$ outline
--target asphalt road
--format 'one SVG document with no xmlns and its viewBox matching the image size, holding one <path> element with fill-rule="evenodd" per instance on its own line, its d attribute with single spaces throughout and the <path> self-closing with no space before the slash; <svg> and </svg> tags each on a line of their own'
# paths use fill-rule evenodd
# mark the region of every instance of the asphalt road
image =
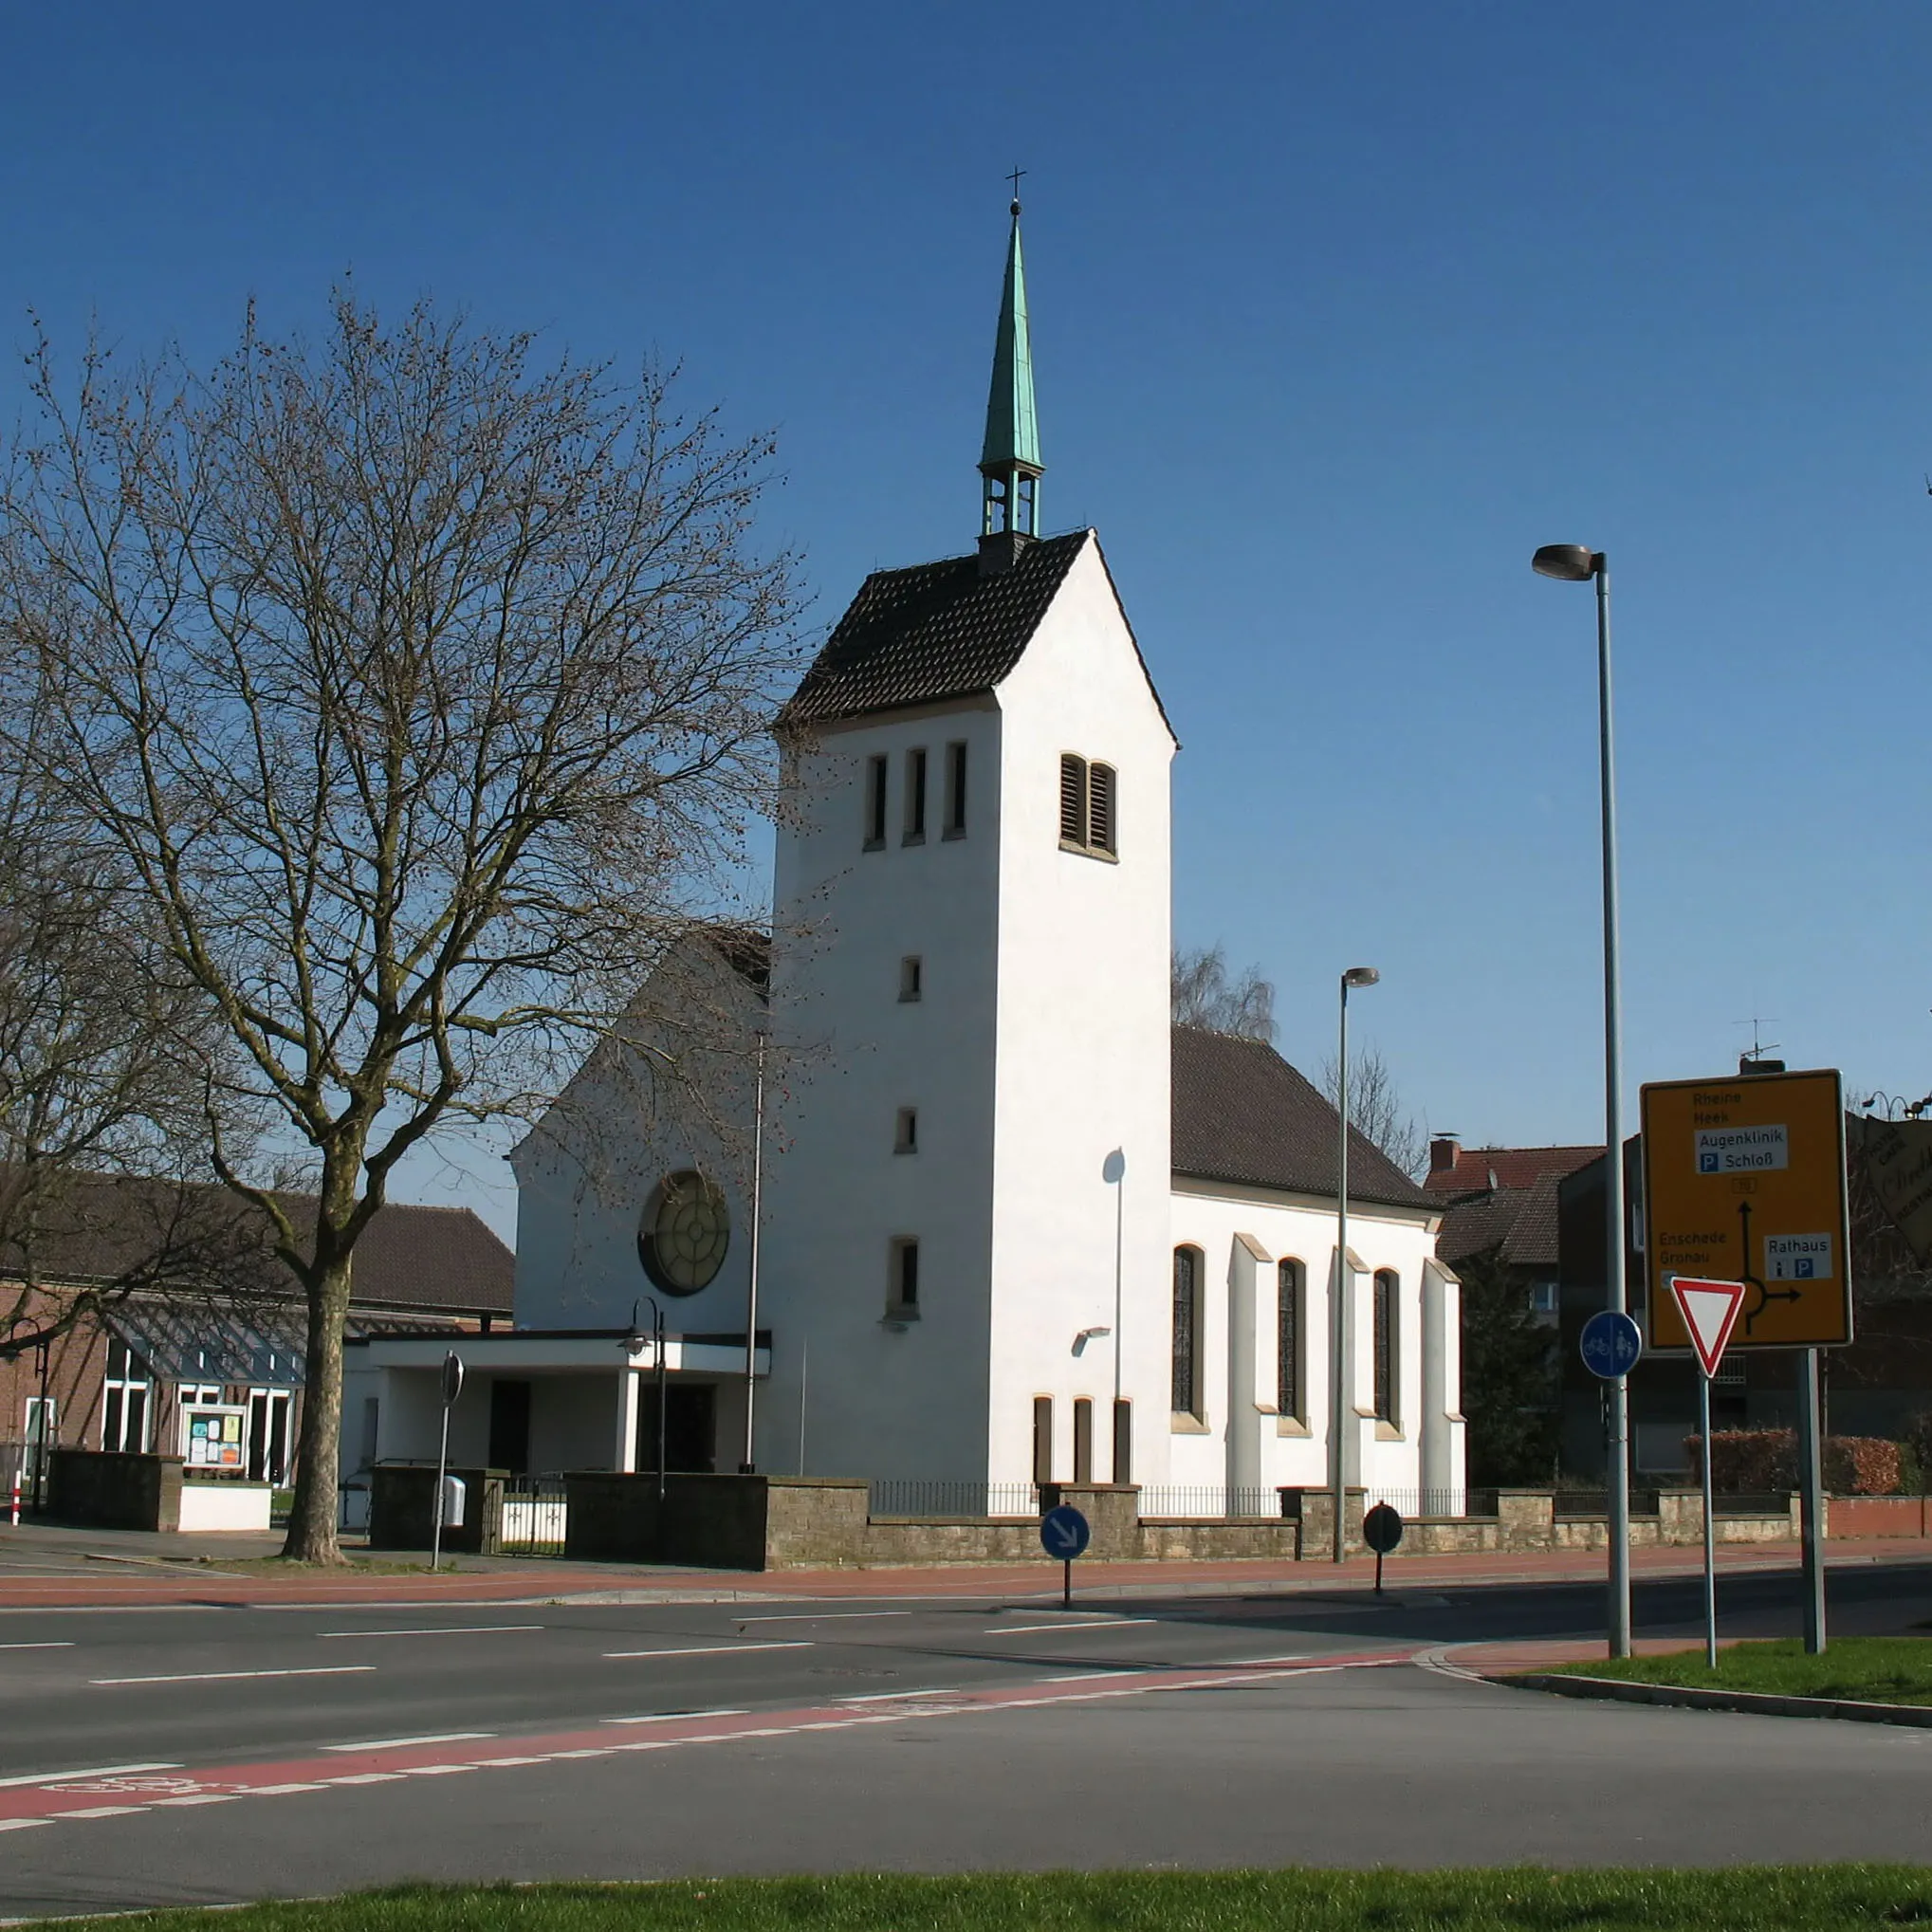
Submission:
<svg viewBox="0 0 1932 1932">
<path fill-rule="evenodd" d="M 14 1916 L 332 1890 L 405 1877 L 645 1876 L 748 1870 L 1285 1863 L 1693 1862 L 1927 1855 L 1932 1847 L 1932 1732 L 1580 1703 L 1466 1682 L 1431 1666 L 1459 1644 L 1588 1630 L 1601 1605 L 1593 1587 L 1553 1584 L 1396 1592 L 1379 1607 L 1360 1592 L 1095 1601 L 1067 1615 L 1039 1601 L 853 1599 L 721 1605 L 17 1612 L 0 1616 L 0 1913 Z M 1932 1616 L 1932 1565 L 1840 1567 L 1831 1590 L 1838 1628 L 1898 1628 Z M 1726 1628 L 1739 1632 L 1789 1628 L 1795 1592 L 1788 1575 L 1725 1579 Z M 1640 1587 L 1641 1628 L 1693 1628 L 1699 1585 L 1690 1578 Z"/>
</svg>

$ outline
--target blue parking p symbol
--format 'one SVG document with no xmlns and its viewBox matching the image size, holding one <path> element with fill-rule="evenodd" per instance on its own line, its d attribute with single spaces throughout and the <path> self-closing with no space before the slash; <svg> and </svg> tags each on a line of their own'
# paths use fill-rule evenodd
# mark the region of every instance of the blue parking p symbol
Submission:
<svg viewBox="0 0 1932 1932">
<path fill-rule="evenodd" d="M 1703 1152 L 1699 1155 L 1699 1171 L 1706 1173 L 1715 1173 L 1719 1171 L 1719 1156 L 1714 1152 Z"/>
</svg>

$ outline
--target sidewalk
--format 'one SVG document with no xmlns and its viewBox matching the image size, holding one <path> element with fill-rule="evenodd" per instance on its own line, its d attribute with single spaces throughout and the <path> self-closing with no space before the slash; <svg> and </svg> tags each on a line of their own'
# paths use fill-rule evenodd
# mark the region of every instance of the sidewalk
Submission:
<svg viewBox="0 0 1932 1932">
<path fill-rule="evenodd" d="M 280 1547 L 276 1538 L 93 1532 L 27 1525 L 0 1529 L 0 1610 L 201 1605 L 229 1607 L 424 1602 L 458 1604 L 541 1600 L 657 1602 L 860 1597 L 992 1598 L 1058 1594 L 1060 1571 L 1048 1559 L 1016 1565 L 760 1573 L 700 1571 L 661 1566 L 574 1563 L 541 1557 L 450 1557 L 443 1572 L 364 1570 L 356 1552 L 344 1571 L 277 1574 L 222 1564 L 255 1564 Z M 1339 1567 L 1318 1562 L 1079 1563 L 1074 1569 L 1079 1597 L 1355 1593 L 1372 1582 L 1374 1558 L 1364 1556 Z M 1559 1552 L 1531 1555 L 1442 1555 L 1390 1558 L 1384 1576 L 1389 1591 L 1595 1580 L 1605 1573 L 1601 1552 Z M 1932 1561 L 1932 1538 L 1888 1538 L 1831 1545 L 1827 1561 L 1832 1566 Z M 1731 1573 L 1797 1567 L 1796 1544 L 1720 1546 L 1719 1569 Z M 1675 1547 L 1632 1551 L 1632 1572 L 1639 1578 L 1698 1575 L 1702 1553 Z M 427 1562 L 427 1554 L 384 1553 L 372 1563 Z"/>
</svg>

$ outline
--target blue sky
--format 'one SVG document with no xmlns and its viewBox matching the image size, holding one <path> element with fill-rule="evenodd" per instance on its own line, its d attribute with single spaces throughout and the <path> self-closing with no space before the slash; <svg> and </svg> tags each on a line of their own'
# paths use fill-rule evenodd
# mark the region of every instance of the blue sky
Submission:
<svg viewBox="0 0 1932 1932">
<path fill-rule="evenodd" d="M 680 357 L 691 394 L 782 438 L 768 532 L 803 548 L 822 626 L 867 570 L 966 548 L 1012 164 L 1023 166 L 1047 525 L 1096 524 L 1185 749 L 1175 768 L 1175 929 L 1276 979 L 1284 1052 L 1312 1070 L 1329 1049 L 1336 971 L 1366 959 L 1385 979 L 1354 1010 L 1417 1113 L 1473 1141 L 1592 1138 L 1601 1123 L 1593 637 L 1589 592 L 1530 576 L 1536 543 L 1582 540 L 1610 553 L 1616 599 L 1630 1085 L 1725 1068 L 1760 1014 L 1790 1059 L 1916 1097 L 1932 1082 L 1932 896 L 1927 893 L 1932 278 L 1932 12 L 1915 5 L 1150 7 L 418 5 L 9 8 L 0 18 L 0 340 L 24 341 L 29 304 L 70 344 L 92 315 L 132 350 L 175 335 L 197 357 L 224 347 L 251 294 L 272 326 L 312 324 L 343 269 L 379 304 L 428 293 L 593 358 Z M 488 1161 L 461 1191 L 507 1226 L 507 1189 Z M 17 363 L 0 372 L 0 422 L 18 407 Z"/>
</svg>

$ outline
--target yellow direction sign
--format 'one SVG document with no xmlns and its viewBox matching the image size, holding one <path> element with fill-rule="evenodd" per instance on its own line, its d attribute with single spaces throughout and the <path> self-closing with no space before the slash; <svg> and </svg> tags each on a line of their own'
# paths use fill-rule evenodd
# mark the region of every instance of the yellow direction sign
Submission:
<svg viewBox="0 0 1932 1932">
<path fill-rule="evenodd" d="M 1791 1349 L 1845 1345 L 1852 1336 L 1842 1082 L 1835 1070 L 1647 1084 L 1642 1091 L 1644 1185 L 1642 1234 L 1651 1349 L 1687 1351 L 1692 1343 L 1665 1279 L 1672 1274 L 1743 1282 L 1748 1291 L 1729 1347 Z"/>
</svg>

